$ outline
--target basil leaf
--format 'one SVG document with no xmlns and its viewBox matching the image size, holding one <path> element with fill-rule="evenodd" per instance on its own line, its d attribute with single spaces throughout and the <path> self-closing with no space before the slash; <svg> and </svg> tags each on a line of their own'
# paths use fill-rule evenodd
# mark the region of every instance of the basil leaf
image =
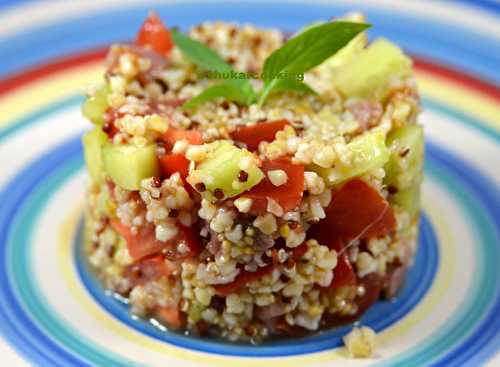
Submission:
<svg viewBox="0 0 500 367">
<path fill-rule="evenodd" d="M 173 29 L 171 32 L 174 43 L 191 61 L 201 68 L 205 70 L 224 72 L 232 70 L 231 66 L 227 63 L 214 51 L 199 41 L 193 39 L 177 30 Z"/>
<path fill-rule="evenodd" d="M 182 109 L 191 109 L 199 105 L 214 99 L 222 97 L 226 99 L 243 105 L 247 105 L 253 102 L 249 100 L 249 96 L 239 88 L 229 81 L 218 84 L 212 86 L 208 88 L 182 105 Z"/>
<path fill-rule="evenodd" d="M 356 23 L 340 21 L 337 21 L 315 26 L 308 29 L 287 41 L 282 47 L 275 51 L 266 59 L 263 70 L 264 78 L 264 87 L 259 102 L 261 106 L 270 93 L 281 81 L 275 77 L 281 73 L 287 73 L 291 75 L 305 72 L 320 64 L 346 45 L 359 33 L 371 26 L 363 23 Z"/>
<path fill-rule="evenodd" d="M 221 73 L 234 72 L 231 66 L 225 61 L 214 51 L 202 43 L 191 38 L 176 30 L 172 30 L 172 37 L 177 47 L 194 63 L 202 69 L 212 71 L 216 71 Z M 251 84 L 248 79 L 233 79 L 229 79 L 220 84 L 210 88 L 208 93 L 203 92 L 184 105 L 188 105 L 191 101 L 196 100 L 191 104 L 196 105 L 214 98 L 228 96 L 230 100 L 246 105 L 253 103 L 257 98 Z M 222 94 L 212 98 L 207 97 L 217 93 L 216 92 Z"/>
<path fill-rule="evenodd" d="M 264 89 L 261 95 L 261 99 L 265 100 L 269 95 L 277 92 L 284 91 L 294 91 L 317 95 L 317 92 L 308 85 L 306 83 L 294 80 L 290 80 L 284 79 L 286 80 L 279 80 L 277 84 L 271 89 Z"/>
</svg>

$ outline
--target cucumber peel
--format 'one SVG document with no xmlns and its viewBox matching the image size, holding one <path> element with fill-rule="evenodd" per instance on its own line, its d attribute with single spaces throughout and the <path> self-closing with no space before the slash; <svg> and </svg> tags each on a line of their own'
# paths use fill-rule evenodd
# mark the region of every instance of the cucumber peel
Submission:
<svg viewBox="0 0 500 367">
<path fill-rule="evenodd" d="M 386 175 L 384 183 L 395 187 L 399 190 L 405 190 L 421 182 L 423 177 L 424 145 L 424 140 L 423 129 L 421 125 L 413 124 L 409 124 L 390 132 L 387 139 L 387 144 L 390 150 L 390 158 L 385 167 Z"/>
<path fill-rule="evenodd" d="M 108 136 L 99 128 L 97 127 L 92 130 L 84 134 L 82 140 L 84 153 L 84 157 L 87 168 L 91 178 L 94 182 L 99 184 L 102 183 L 103 177 L 103 164 L 101 154 L 102 146 L 108 142 Z"/>
</svg>

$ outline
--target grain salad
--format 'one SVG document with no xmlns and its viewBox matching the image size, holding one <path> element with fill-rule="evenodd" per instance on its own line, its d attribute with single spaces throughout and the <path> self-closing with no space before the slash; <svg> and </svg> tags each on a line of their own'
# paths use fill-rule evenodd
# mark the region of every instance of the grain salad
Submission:
<svg viewBox="0 0 500 367">
<path fill-rule="evenodd" d="M 395 297 L 416 252 L 423 159 L 423 133 L 417 122 L 419 100 L 410 60 L 397 46 L 382 38 L 368 44 L 362 14 L 350 14 L 342 19 L 312 25 L 291 36 L 278 30 L 220 22 L 205 22 L 184 33 L 166 28 L 156 14 L 151 13 L 133 43 L 112 45 L 107 56 L 104 83 L 91 90 L 81 110 L 95 127 L 83 137 L 85 157 L 90 177 L 87 195 L 85 254 L 106 288 L 128 300 L 132 314 L 157 321 L 168 329 L 257 343 L 271 337 L 307 334 L 357 320 L 379 297 Z M 373 348 L 374 334 L 369 328 L 356 329 L 344 340 L 354 356 L 368 356 Z M 265 77 L 218 80 L 207 78 L 205 71 L 255 73 L 271 71 L 272 67 L 293 76 L 286 81 Z M 300 66 L 308 50 L 318 46 L 329 48 L 322 58 Z M 307 36 L 308 43 L 291 59 L 282 50 L 293 54 Z"/>
</svg>

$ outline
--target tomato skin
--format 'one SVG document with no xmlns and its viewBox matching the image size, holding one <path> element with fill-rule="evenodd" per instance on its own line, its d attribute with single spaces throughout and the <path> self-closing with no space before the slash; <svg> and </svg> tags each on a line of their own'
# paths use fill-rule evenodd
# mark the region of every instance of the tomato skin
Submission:
<svg viewBox="0 0 500 367">
<path fill-rule="evenodd" d="M 185 180 L 189 173 L 189 160 L 182 154 L 176 154 L 172 153 L 164 155 L 159 158 L 162 176 L 166 178 L 170 177 L 174 173 L 178 172 L 183 180 Z"/>
<path fill-rule="evenodd" d="M 151 12 L 139 30 L 136 40 L 136 44 L 140 46 L 148 46 L 157 53 L 163 55 L 168 54 L 174 45 L 170 33 L 156 13 Z"/>
<path fill-rule="evenodd" d="M 328 288 L 331 289 L 335 289 L 346 286 L 356 286 L 356 276 L 353 268 L 346 253 L 342 252 L 338 257 L 337 265 L 333 271 L 334 276 L 332 281 Z"/>
<path fill-rule="evenodd" d="M 384 213 L 379 220 L 372 224 L 365 232 L 362 238 L 368 238 L 372 237 L 383 236 L 393 231 L 396 227 L 396 219 L 392 208 L 388 207 L 387 208 Z"/>
<path fill-rule="evenodd" d="M 340 241 L 348 242 L 353 239 L 384 235 L 394 230 L 396 225 L 394 214 L 387 201 L 382 197 L 378 191 L 373 188 L 361 179 L 355 178 L 346 183 L 332 195 L 332 201 L 325 211 L 327 217 L 311 228 L 309 232 L 310 238 L 315 238 L 321 243 L 331 247 Z"/>
<path fill-rule="evenodd" d="M 168 306 L 166 307 L 158 307 L 154 310 L 153 315 L 154 317 L 163 322 L 166 323 L 169 328 L 177 330 L 185 327 L 186 321 L 185 315 L 181 312 L 179 308 L 174 306 Z"/>
<path fill-rule="evenodd" d="M 169 127 L 167 131 L 163 135 L 161 139 L 167 144 L 167 149 L 172 149 L 176 142 L 182 140 L 187 140 L 189 144 L 194 145 L 199 145 L 203 144 L 203 139 L 201 133 L 197 131 L 193 130 L 179 130 L 173 127 Z"/>
<path fill-rule="evenodd" d="M 255 272 L 250 272 L 243 270 L 241 271 L 233 282 L 226 284 L 220 284 L 214 286 L 216 293 L 221 296 L 226 296 L 232 293 L 236 292 L 243 287 L 248 283 L 262 277 L 263 276 L 269 274 L 273 271 L 274 267 L 272 264 L 267 266 L 258 268 Z"/>
<path fill-rule="evenodd" d="M 281 158 L 271 161 L 264 161 L 261 168 L 265 175 L 261 182 L 243 195 L 252 199 L 252 206 L 250 212 L 256 215 L 261 215 L 267 213 L 268 197 L 276 201 L 282 208 L 286 212 L 293 210 L 299 205 L 302 199 L 304 188 L 304 166 L 291 163 L 290 159 L 286 158 Z M 287 182 L 280 186 L 273 185 L 267 176 L 267 172 L 273 170 L 278 170 L 279 168 L 287 173 Z"/>
<path fill-rule="evenodd" d="M 283 119 L 282 120 L 270 121 L 261 123 L 251 126 L 242 126 L 237 128 L 231 135 L 234 141 L 245 143 L 248 150 L 254 151 L 258 149 L 259 144 L 264 141 L 269 142 L 275 140 L 275 136 L 277 132 L 284 129 L 289 123 L 287 120 Z"/>
<path fill-rule="evenodd" d="M 123 236 L 127 244 L 130 256 L 136 261 L 137 261 L 143 258 L 159 252 L 165 248 L 173 246 L 168 242 L 161 242 L 156 239 L 154 227 L 151 225 L 141 228 L 137 234 L 133 234 L 128 226 L 123 224 L 118 220 L 114 219 L 111 220 L 111 224 L 116 231 Z"/>
</svg>

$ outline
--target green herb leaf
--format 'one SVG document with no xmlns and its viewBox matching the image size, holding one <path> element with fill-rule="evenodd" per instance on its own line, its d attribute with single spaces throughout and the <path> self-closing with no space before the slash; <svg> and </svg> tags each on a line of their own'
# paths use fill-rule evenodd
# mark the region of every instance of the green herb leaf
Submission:
<svg viewBox="0 0 500 367">
<path fill-rule="evenodd" d="M 173 29 L 171 32 L 174 43 L 190 60 L 204 70 L 218 71 L 223 72 L 232 70 L 231 66 L 227 63 L 214 51 L 200 42 L 193 39 L 177 30 Z"/>
<path fill-rule="evenodd" d="M 276 84 L 272 89 L 265 89 L 263 90 L 260 98 L 264 100 L 271 94 L 282 91 L 294 91 L 317 95 L 317 92 L 308 85 L 306 83 L 294 80 L 286 79 L 283 80 L 279 80 Z"/>
<path fill-rule="evenodd" d="M 214 99 L 221 97 L 239 104 L 247 105 L 253 102 L 249 100 L 249 96 L 239 88 L 229 81 L 214 85 L 208 88 L 182 105 L 182 108 L 187 109 L 191 109 L 199 105 Z"/>
<path fill-rule="evenodd" d="M 222 73 L 234 71 L 230 65 L 225 61 L 214 51 L 200 42 L 193 39 L 176 30 L 172 30 L 172 36 L 175 44 L 190 60 L 202 69 L 212 71 L 216 71 Z M 223 97 L 241 104 L 247 105 L 253 103 L 256 99 L 256 94 L 248 79 L 230 79 L 220 84 L 216 85 L 209 88 L 185 104 L 185 108 L 190 108 L 215 98 L 219 97 Z"/>
<path fill-rule="evenodd" d="M 292 75 L 305 72 L 320 64 L 346 45 L 359 33 L 371 26 L 363 23 L 356 23 L 340 21 L 336 21 L 312 27 L 299 34 L 292 38 L 280 48 L 272 53 L 266 60 L 263 68 L 264 80 L 265 85 L 259 100 L 259 104 L 262 105 L 269 94 L 280 84 L 281 80 L 275 77 L 281 73 Z"/>
</svg>

